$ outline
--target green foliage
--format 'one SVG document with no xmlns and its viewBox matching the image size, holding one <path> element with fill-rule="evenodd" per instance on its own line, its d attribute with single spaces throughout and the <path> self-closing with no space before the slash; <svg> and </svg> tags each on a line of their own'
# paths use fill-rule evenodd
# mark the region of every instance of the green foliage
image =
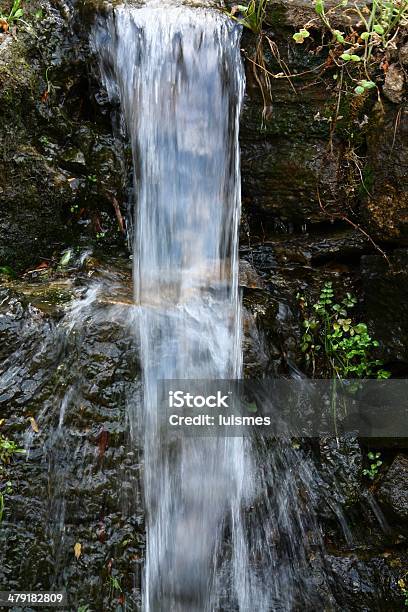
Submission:
<svg viewBox="0 0 408 612">
<path fill-rule="evenodd" d="M 9 266 L 0 266 L 0 274 L 6 276 L 10 278 L 16 278 L 16 272 Z"/>
<path fill-rule="evenodd" d="M 68 265 L 72 257 L 73 253 L 72 249 L 67 249 L 63 254 L 59 262 L 59 266 L 62 267 L 64 267 Z"/>
<path fill-rule="evenodd" d="M 408 587 L 405 581 L 407 573 L 406 575 L 405 573 L 404 577 L 399 579 L 398 581 L 398 585 L 401 593 L 404 597 L 404 606 L 408 608 Z"/>
<path fill-rule="evenodd" d="M 228 14 L 246 28 L 251 30 L 254 34 L 259 35 L 262 31 L 263 24 L 266 13 L 266 6 L 269 0 L 251 0 L 248 5 L 238 5 Z M 242 17 L 236 17 L 234 9 L 237 9 L 242 15 Z"/>
<path fill-rule="evenodd" d="M 21 454 L 27 452 L 23 449 L 18 447 L 16 443 L 13 441 L 0 434 L 0 462 L 6 464 L 10 463 L 11 459 L 14 454 Z"/>
<path fill-rule="evenodd" d="M 319 360 L 321 368 L 326 376 L 340 378 L 364 378 L 375 377 L 379 379 L 389 378 L 390 373 L 382 368 L 382 361 L 372 358 L 372 353 L 379 345 L 377 341 L 372 339 L 368 332 L 366 324 L 355 322 L 349 313 L 355 306 L 358 300 L 348 292 L 340 301 L 336 301 L 333 287 L 331 282 L 326 282 L 321 291 L 318 301 L 310 306 L 303 296 L 299 296 L 304 319 L 303 323 L 304 331 L 302 338 L 301 349 L 305 356 L 306 361 L 315 373 L 317 359 Z"/>
<path fill-rule="evenodd" d="M 22 19 L 24 12 L 20 5 L 22 4 L 21 0 L 14 0 L 14 2 L 9 12 L 10 13 L 4 13 L 0 10 L 0 17 L 7 22 L 8 26 L 12 25 L 16 22 Z"/>
<path fill-rule="evenodd" d="M 354 2 L 347 0 L 343 0 L 334 6 L 327 7 L 324 0 L 315 0 L 314 5 L 316 13 L 326 31 L 330 33 L 332 38 L 329 46 L 332 50 L 332 56 L 338 66 L 355 65 L 367 78 L 363 80 L 357 76 L 349 75 L 355 84 L 353 88 L 354 94 L 359 96 L 376 87 L 375 83 L 370 77 L 376 69 L 388 47 L 395 43 L 395 37 L 400 26 L 408 24 L 408 0 L 373 0 L 370 7 L 360 7 Z M 337 30 L 333 26 L 333 17 L 341 17 L 340 12 L 344 15 L 342 21 L 353 23 L 349 17 L 354 14 L 357 18 L 357 25 L 346 26 L 346 31 Z M 309 29 L 312 25 L 312 21 L 292 36 L 297 43 L 302 44 L 310 35 Z M 376 57 L 372 58 L 375 51 Z"/>
<path fill-rule="evenodd" d="M 107 580 L 108 584 L 109 598 L 111 599 L 115 597 L 123 592 L 122 589 L 120 582 L 120 578 L 116 576 L 110 575 L 109 575 Z"/>
<path fill-rule="evenodd" d="M 369 478 L 373 481 L 377 476 L 379 472 L 379 468 L 382 466 L 383 462 L 380 458 L 381 454 L 380 452 L 374 453 L 370 451 L 367 455 L 369 462 L 369 468 L 363 470 L 363 474 Z"/>
<path fill-rule="evenodd" d="M 310 33 L 307 29 L 303 28 L 301 30 L 293 35 L 293 39 L 299 44 L 302 44 L 306 38 L 310 37 Z"/>
<path fill-rule="evenodd" d="M 25 453 L 24 449 L 18 447 L 17 444 L 6 437 L 0 434 L 0 476 L 4 470 L 2 464 L 9 464 L 13 455 L 18 454 Z M 5 496 L 12 493 L 11 482 L 7 481 L 4 486 L 0 492 L 0 524 L 2 521 L 5 509 Z M 1 425 L 4 420 L 0 420 L 0 425 Z"/>
<path fill-rule="evenodd" d="M 117 577 L 113 576 L 109 576 L 109 585 L 112 590 L 113 591 L 117 591 L 122 592 L 122 590 L 119 579 Z"/>
<path fill-rule="evenodd" d="M 244 27 L 250 30 L 256 37 L 255 51 L 252 57 L 246 56 L 251 64 L 254 77 L 259 87 L 263 100 L 263 119 L 269 119 L 271 115 L 271 111 L 272 101 L 270 73 L 266 67 L 264 50 L 265 44 L 279 59 L 279 53 L 275 44 L 266 34 L 263 28 L 266 15 L 266 8 L 269 0 L 250 0 L 249 5 L 240 5 L 234 6 L 228 14 L 231 18 L 236 20 Z"/>
</svg>

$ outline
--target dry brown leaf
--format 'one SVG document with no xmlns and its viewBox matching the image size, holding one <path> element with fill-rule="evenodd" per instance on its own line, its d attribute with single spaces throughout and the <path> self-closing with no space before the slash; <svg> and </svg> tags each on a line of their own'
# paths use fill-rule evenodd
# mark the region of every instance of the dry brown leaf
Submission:
<svg viewBox="0 0 408 612">
<path fill-rule="evenodd" d="M 29 417 L 29 419 L 31 426 L 32 430 L 36 433 L 39 433 L 39 428 L 37 423 L 34 417 Z"/>
<path fill-rule="evenodd" d="M 79 558 L 81 555 L 82 549 L 82 545 L 79 543 L 75 543 L 74 548 L 74 552 L 76 559 L 80 559 Z"/>
</svg>

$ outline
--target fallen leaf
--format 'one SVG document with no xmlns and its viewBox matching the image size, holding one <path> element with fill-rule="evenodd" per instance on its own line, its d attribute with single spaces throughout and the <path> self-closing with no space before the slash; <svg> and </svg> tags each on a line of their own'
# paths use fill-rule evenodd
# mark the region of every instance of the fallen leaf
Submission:
<svg viewBox="0 0 408 612">
<path fill-rule="evenodd" d="M 99 457 L 103 457 L 105 453 L 106 449 L 108 445 L 109 434 L 107 430 L 102 430 L 99 435 L 98 441 L 99 453 Z"/>
<path fill-rule="evenodd" d="M 82 545 L 79 543 L 75 543 L 74 548 L 74 552 L 76 559 L 80 559 L 79 558 L 81 555 L 82 549 Z"/>
<path fill-rule="evenodd" d="M 0 18 L 0 28 L 3 32 L 7 32 L 9 28 L 9 25 L 6 19 L 2 18 Z"/>
<path fill-rule="evenodd" d="M 32 430 L 36 433 L 39 433 L 39 428 L 37 423 L 34 417 L 29 417 L 29 419 L 31 426 Z"/>
<path fill-rule="evenodd" d="M 102 543 L 104 543 L 106 538 L 106 534 L 104 528 L 102 527 L 97 533 L 99 541 Z"/>
</svg>

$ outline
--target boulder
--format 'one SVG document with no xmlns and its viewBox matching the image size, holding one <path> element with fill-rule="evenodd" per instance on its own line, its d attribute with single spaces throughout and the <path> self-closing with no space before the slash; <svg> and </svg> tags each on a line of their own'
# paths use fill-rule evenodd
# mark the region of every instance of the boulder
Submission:
<svg viewBox="0 0 408 612">
<path fill-rule="evenodd" d="M 408 455 L 399 454 L 395 458 L 382 480 L 377 493 L 380 503 L 390 512 L 400 520 L 406 522 L 408 521 Z"/>
</svg>

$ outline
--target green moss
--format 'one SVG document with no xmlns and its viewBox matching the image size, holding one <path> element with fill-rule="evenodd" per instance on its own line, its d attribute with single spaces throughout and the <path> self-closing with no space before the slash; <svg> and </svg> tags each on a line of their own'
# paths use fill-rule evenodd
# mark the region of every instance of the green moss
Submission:
<svg viewBox="0 0 408 612">
<path fill-rule="evenodd" d="M 10 95 L 11 92 L 28 95 L 32 98 L 34 94 L 36 83 L 36 77 L 35 72 L 26 60 L 27 49 L 22 41 L 17 38 L 12 40 L 8 45 L 2 55 L 0 55 L 0 101 L 6 95 Z M 19 104 L 24 101 L 15 99 Z M 23 102 L 27 105 L 27 99 Z"/>
</svg>

